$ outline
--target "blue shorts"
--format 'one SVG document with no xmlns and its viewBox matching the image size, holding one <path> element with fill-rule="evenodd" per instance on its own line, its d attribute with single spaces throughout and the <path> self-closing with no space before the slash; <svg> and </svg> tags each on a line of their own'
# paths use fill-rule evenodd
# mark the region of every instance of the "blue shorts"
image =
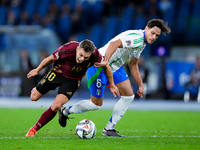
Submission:
<svg viewBox="0 0 200 150">
<path fill-rule="evenodd" d="M 90 67 L 88 70 L 87 75 L 88 87 L 90 91 L 90 94 L 95 97 L 100 98 L 104 96 L 105 86 L 108 86 L 109 88 L 109 83 L 105 73 L 103 69 L 102 68 L 98 68 Z M 123 67 L 120 67 L 117 71 L 113 73 L 113 79 L 115 84 L 117 84 L 126 80 L 129 79 L 129 78 Z"/>
</svg>

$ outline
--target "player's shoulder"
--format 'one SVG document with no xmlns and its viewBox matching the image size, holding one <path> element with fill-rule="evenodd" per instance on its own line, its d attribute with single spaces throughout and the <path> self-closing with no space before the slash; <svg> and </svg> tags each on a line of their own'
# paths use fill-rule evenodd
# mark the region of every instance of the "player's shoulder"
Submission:
<svg viewBox="0 0 200 150">
<path fill-rule="evenodd" d="M 128 30 L 124 32 L 120 33 L 126 36 L 143 36 L 143 34 L 144 30 L 138 29 L 140 30 Z"/>
<path fill-rule="evenodd" d="M 92 60 L 93 58 L 96 62 L 96 59 L 101 60 L 102 58 L 102 56 L 96 47 L 95 50 L 92 54 L 91 57 L 92 55 Z"/>
<path fill-rule="evenodd" d="M 93 53 L 93 55 L 97 56 L 101 56 L 101 55 L 98 49 L 96 47 Z"/>
</svg>

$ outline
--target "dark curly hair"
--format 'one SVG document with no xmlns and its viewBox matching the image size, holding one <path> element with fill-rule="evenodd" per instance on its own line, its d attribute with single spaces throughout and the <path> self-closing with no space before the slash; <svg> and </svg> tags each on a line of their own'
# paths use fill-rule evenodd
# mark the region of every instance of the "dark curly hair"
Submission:
<svg viewBox="0 0 200 150">
<path fill-rule="evenodd" d="M 148 29 L 149 28 L 153 28 L 155 26 L 161 29 L 161 31 L 165 36 L 166 34 L 164 33 L 170 33 L 171 31 L 172 30 L 168 27 L 168 23 L 166 21 L 166 24 L 163 20 L 159 19 L 154 19 L 150 20 L 147 24 Z"/>
</svg>

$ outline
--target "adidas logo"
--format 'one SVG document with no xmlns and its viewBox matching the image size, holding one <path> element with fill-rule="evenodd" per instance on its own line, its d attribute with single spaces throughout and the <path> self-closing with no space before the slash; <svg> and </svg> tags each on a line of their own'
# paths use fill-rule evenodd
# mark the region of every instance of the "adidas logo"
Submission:
<svg viewBox="0 0 200 150">
<path fill-rule="evenodd" d="M 87 125 L 83 126 L 84 129 L 89 129 L 88 123 Z"/>
<path fill-rule="evenodd" d="M 68 92 L 66 93 L 70 96 L 72 96 L 72 92 Z"/>
</svg>

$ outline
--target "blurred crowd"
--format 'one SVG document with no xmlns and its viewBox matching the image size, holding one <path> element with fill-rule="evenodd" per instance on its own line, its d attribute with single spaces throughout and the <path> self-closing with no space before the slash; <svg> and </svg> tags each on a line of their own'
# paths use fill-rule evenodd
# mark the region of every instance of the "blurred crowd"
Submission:
<svg viewBox="0 0 200 150">
<path fill-rule="evenodd" d="M 172 0 L 109 0 L 0 0 L 0 10 L 1 14 L 0 19 L 0 25 L 10 25 L 8 26 L 19 25 L 21 26 L 26 25 L 40 25 L 44 27 L 55 31 L 64 42 L 68 41 L 69 37 L 81 32 L 89 30 L 92 25 L 99 23 L 103 23 L 107 18 L 111 16 L 115 16 L 119 17 L 123 15 L 124 10 L 127 8 L 131 8 L 135 13 L 128 19 L 133 20 L 137 20 L 136 16 L 142 16 L 146 21 L 152 18 L 163 18 L 165 15 L 176 3 L 170 1 Z M 143 21 L 140 18 L 139 22 Z M 141 22 L 141 28 L 143 27 Z M 135 26 L 137 28 L 139 27 Z"/>
<path fill-rule="evenodd" d="M 200 56 L 197 56 L 196 58 L 195 65 L 190 72 L 190 76 L 188 82 L 185 84 L 186 88 L 186 92 L 189 92 L 190 96 L 189 99 L 194 100 L 196 100 L 198 96 L 200 88 Z"/>
<path fill-rule="evenodd" d="M 47 67 L 40 71 L 38 75 L 32 78 L 32 82 L 27 78 L 27 74 L 33 69 L 37 67 L 38 66 L 34 65 L 30 57 L 30 55 L 27 49 L 22 49 L 20 53 L 20 73 L 22 81 L 21 86 L 21 91 L 20 95 L 23 96 L 29 96 L 30 92 L 32 89 L 44 76 L 51 68 L 52 67 L 51 65 Z M 36 65 L 39 65 L 42 60 L 49 56 L 49 55 L 46 50 L 41 50 L 39 54 L 38 60 L 38 64 Z M 31 84 L 31 86 L 27 86 L 27 82 L 29 84 Z"/>
<path fill-rule="evenodd" d="M 167 46 L 168 55 L 170 55 L 170 47 L 176 45 L 187 46 L 189 45 L 198 46 L 200 42 L 200 8 L 199 10 L 200 0 L 122 0 L 46 0 L 0 0 L 0 26 L 2 25 L 10 27 L 15 26 L 23 27 L 26 26 L 40 26 L 44 29 L 49 29 L 57 34 L 62 44 L 72 40 L 81 41 L 86 38 L 92 40 L 98 48 L 104 45 L 109 40 L 121 32 L 131 29 L 143 29 L 148 21 L 149 20 L 155 18 L 160 18 L 168 22 L 169 25 L 172 30 L 171 34 L 165 37 L 161 36 L 154 46 Z M 20 58 L 20 68 L 24 75 L 23 79 L 25 79 L 28 71 L 38 65 L 45 56 L 51 54 L 52 50 L 50 51 L 46 44 L 51 42 L 45 36 L 46 42 L 41 42 L 46 46 L 41 47 L 37 46 L 41 39 L 37 40 L 34 44 L 32 37 L 21 38 L 24 40 L 14 40 L 8 36 L 2 36 L 7 33 L 0 33 L 0 51 L 4 52 L 5 60 L 7 55 L 10 57 L 10 51 L 13 49 L 12 53 L 20 50 L 21 53 Z M 147 80 L 151 72 L 144 62 L 144 60 L 156 54 L 151 54 L 153 48 L 148 45 L 141 58 L 139 63 L 141 76 L 147 85 Z M 9 39 L 10 43 L 15 42 L 23 42 L 21 47 L 15 46 L 18 44 L 6 44 L 9 45 L 13 45 L 14 48 L 6 48 L 9 50 L 4 50 L 3 42 L 5 42 L 5 39 Z M 186 89 L 192 93 L 191 87 L 193 86 L 192 72 L 196 72 L 191 70 L 191 81 L 186 84 Z M 32 58 L 39 55 L 40 55 L 40 60 L 38 56 L 37 64 L 32 62 Z M 44 74 L 40 74 L 33 84 L 34 85 L 39 81 Z M 134 80 L 131 80 L 135 92 L 138 88 Z M 23 89 L 30 91 L 22 82 Z M 195 84 L 196 92 L 199 86 L 199 84 Z M 32 53 L 34 52 L 38 51 L 40 53 Z M 46 51 L 42 49 L 46 47 Z M 200 80 L 198 77 L 198 83 Z M 23 92 L 21 95 L 25 95 Z"/>
</svg>

